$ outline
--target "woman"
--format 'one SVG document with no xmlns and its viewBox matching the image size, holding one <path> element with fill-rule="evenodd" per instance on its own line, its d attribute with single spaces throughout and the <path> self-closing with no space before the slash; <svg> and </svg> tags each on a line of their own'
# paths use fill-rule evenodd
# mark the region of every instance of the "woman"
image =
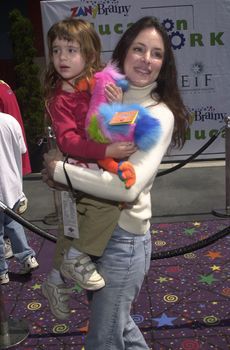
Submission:
<svg viewBox="0 0 230 350">
<path fill-rule="evenodd" d="M 134 186 L 127 190 L 117 176 L 107 172 L 90 170 L 66 165 L 66 170 L 71 180 L 73 187 L 98 197 L 120 201 L 127 203 L 121 214 L 116 228 L 101 258 L 97 260 L 98 270 L 105 279 L 106 286 L 93 294 L 90 304 L 91 313 L 88 333 L 85 345 L 85 350 L 136 350 L 149 349 L 139 329 L 130 316 L 130 310 L 133 302 L 140 290 L 145 275 L 149 269 L 151 254 L 150 222 L 151 214 L 151 208 L 150 191 L 160 163 L 170 144 L 177 147 L 182 147 L 185 140 L 185 131 L 187 123 L 187 112 L 180 96 L 177 84 L 177 75 L 174 58 L 169 39 L 166 32 L 156 19 L 151 17 L 144 17 L 132 25 L 124 34 L 119 41 L 114 51 L 112 59 L 126 76 L 130 84 L 128 91 L 124 93 L 123 102 L 128 103 L 136 102 L 147 108 L 161 123 L 161 136 L 156 146 L 145 152 L 139 150 L 129 157 L 135 169 L 136 175 L 136 182 Z M 45 160 L 47 168 L 43 178 L 49 183 L 49 177 L 62 184 L 67 184 L 63 168 L 63 162 L 54 160 L 52 156 L 46 155 Z M 106 90 L 108 97 L 114 95 L 116 87 L 108 86 Z"/>
</svg>

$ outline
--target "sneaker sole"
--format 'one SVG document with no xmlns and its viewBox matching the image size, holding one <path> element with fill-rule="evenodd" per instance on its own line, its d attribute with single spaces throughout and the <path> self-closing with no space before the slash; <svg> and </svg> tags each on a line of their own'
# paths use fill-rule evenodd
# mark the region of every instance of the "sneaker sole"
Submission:
<svg viewBox="0 0 230 350">
<path fill-rule="evenodd" d="M 59 313 L 55 312 L 58 310 L 54 309 L 54 308 L 51 302 L 50 301 L 49 294 L 43 285 L 42 286 L 42 293 L 45 297 L 47 300 L 49 304 L 50 309 L 52 313 L 55 317 L 59 319 L 64 320 L 68 319 L 70 316 L 70 312 L 68 313 Z"/>
<path fill-rule="evenodd" d="M 12 253 L 8 254 L 5 254 L 5 259 L 9 259 L 13 257 L 15 255 Z"/>
<path fill-rule="evenodd" d="M 105 281 L 103 279 L 95 285 L 84 284 L 83 282 L 78 280 L 79 279 L 74 279 L 71 274 L 70 274 L 65 270 L 62 269 L 62 265 L 60 268 L 60 270 L 62 275 L 66 278 L 70 280 L 72 280 L 77 283 L 80 287 L 87 290 L 94 291 L 98 290 L 104 287 L 105 285 Z"/>
<path fill-rule="evenodd" d="M 38 265 L 35 267 L 30 268 L 30 270 L 26 271 L 20 271 L 19 274 L 22 275 L 30 274 L 31 273 L 35 270 L 39 268 L 39 265 Z"/>
<path fill-rule="evenodd" d="M 9 280 L 2 282 L 1 280 L 0 285 L 4 285 L 9 283 Z"/>
<path fill-rule="evenodd" d="M 0 280 L 0 285 L 4 285 L 9 283 L 10 280 L 8 275 L 7 273 L 7 278 L 5 278 L 2 280 Z"/>
</svg>

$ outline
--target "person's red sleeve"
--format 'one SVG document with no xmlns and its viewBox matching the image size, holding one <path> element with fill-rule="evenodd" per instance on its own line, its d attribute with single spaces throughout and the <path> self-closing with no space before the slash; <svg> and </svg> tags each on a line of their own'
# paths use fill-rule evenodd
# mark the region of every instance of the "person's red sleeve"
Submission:
<svg viewBox="0 0 230 350">
<path fill-rule="evenodd" d="M 4 113 L 12 115 L 19 123 L 22 129 L 22 131 L 25 143 L 27 146 L 25 131 L 23 122 L 18 103 L 15 95 L 11 88 L 4 82 L 0 82 L 0 111 Z M 27 151 L 26 153 L 22 155 L 23 176 L 28 174 L 31 173 L 31 167 L 28 150 Z"/>
</svg>

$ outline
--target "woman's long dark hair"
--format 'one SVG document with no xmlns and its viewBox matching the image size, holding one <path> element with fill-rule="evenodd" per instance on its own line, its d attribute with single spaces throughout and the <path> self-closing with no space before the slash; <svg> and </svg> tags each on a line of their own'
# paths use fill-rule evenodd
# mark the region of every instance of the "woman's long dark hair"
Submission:
<svg viewBox="0 0 230 350">
<path fill-rule="evenodd" d="M 185 141 L 185 133 L 188 123 L 188 112 L 181 98 L 177 82 L 177 73 L 174 55 L 172 50 L 170 41 L 167 33 L 165 29 L 155 17 L 143 17 L 128 28 L 117 44 L 113 52 L 112 59 L 118 66 L 122 73 L 124 73 L 124 62 L 131 45 L 140 32 L 149 28 L 155 28 L 162 38 L 164 45 L 164 57 L 162 67 L 157 80 L 157 88 L 153 91 L 159 95 L 159 102 L 164 102 L 170 109 L 173 112 L 175 120 L 175 125 L 172 140 L 172 145 L 179 148 L 183 146 Z"/>
</svg>

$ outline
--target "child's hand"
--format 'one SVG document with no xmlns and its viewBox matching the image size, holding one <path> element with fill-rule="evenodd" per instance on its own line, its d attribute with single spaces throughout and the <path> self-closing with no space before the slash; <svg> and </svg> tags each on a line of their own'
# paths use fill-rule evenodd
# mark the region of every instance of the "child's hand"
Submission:
<svg viewBox="0 0 230 350">
<path fill-rule="evenodd" d="M 110 84 L 112 83 L 108 84 L 107 84 L 105 88 L 105 95 L 108 102 L 111 103 L 115 102 L 117 103 L 121 103 L 123 98 L 123 93 L 122 89 L 114 84 Z"/>
<path fill-rule="evenodd" d="M 132 154 L 137 151 L 137 148 L 134 143 L 130 142 L 116 142 L 112 144 L 109 144 L 106 148 L 105 158 L 114 158 L 121 159 L 129 157 Z"/>
<path fill-rule="evenodd" d="M 118 174 L 121 180 L 125 182 L 125 187 L 128 189 L 135 184 L 136 180 L 136 174 L 133 166 L 130 162 L 126 161 L 123 162 L 121 161 L 118 166 Z"/>
</svg>

